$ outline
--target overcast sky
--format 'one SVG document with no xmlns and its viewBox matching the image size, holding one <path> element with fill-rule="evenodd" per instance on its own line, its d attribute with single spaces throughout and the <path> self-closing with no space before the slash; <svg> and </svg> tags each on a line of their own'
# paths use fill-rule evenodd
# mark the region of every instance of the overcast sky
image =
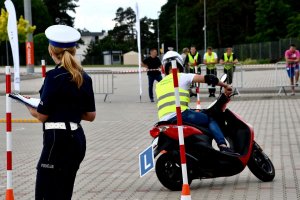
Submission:
<svg viewBox="0 0 300 200">
<path fill-rule="evenodd" d="M 107 1 L 101 0 L 80 0 L 78 3 L 79 7 L 76 10 L 76 14 L 70 12 L 70 15 L 75 17 L 75 28 L 79 28 L 81 29 L 85 28 L 92 32 L 99 32 L 103 30 L 108 30 L 113 29 L 115 24 L 113 20 L 115 17 L 116 10 L 120 7 L 126 8 L 131 7 L 135 12 L 136 2 L 138 2 L 139 8 L 140 18 L 146 16 L 153 19 L 157 19 L 157 12 L 161 10 L 161 6 L 165 4 L 168 0 L 105 0 Z"/>
</svg>

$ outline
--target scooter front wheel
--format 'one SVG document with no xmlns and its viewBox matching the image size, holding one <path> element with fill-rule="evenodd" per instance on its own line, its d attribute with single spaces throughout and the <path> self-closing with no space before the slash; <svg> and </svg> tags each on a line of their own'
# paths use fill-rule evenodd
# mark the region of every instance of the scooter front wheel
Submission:
<svg viewBox="0 0 300 200">
<path fill-rule="evenodd" d="M 250 170 L 256 177 L 262 181 L 267 182 L 271 181 L 274 179 L 275 175 L 275 169 L 273 165 L 271 160 L 269 158 L 262 150 L 256 142 L 254 142 L 253 147 L 252 153 L 247 165 Z"/>
<path fill-rule="evenodd" d="M 174 156 L 169 153 L 165 153 L 161 155 L 160 155 L 156 162 L 155 170 L 158 178 L 162 185 L 170 190 L 175 191 L 180 191 L 182 188 L 182 178 L 181 165 L 174 157 Z M 191 180 L 189 180 L 189 185 L 191 182 Z"/>
</svg>

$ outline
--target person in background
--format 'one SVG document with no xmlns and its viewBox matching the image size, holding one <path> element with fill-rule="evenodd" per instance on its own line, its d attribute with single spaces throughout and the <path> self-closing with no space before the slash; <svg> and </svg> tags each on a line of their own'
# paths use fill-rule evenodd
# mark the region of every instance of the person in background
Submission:
<svg viewBox="0 0 300 200">
<path fill-rule="evenodd" d="M 189 48 L 185 47 L 186 48 L 183 48 L 181 56 L 183 61 L 185 61 L 186 58 L 190 51 L 189 52 Z"/>
<path fill-rule="evenodd" d="M 298 86 L 299 74 L 299 68 L 300 54 L 298 50 L 297 51 L 296 46 L 295 44 L 291 44 L 289 49 L 285 51 L 286 68 L 288 75 L 289 79 L 290 77 L 290 82 L 292 91 L 291 95 L 294 96 L 295 94 L 295 85 Z M 294 79 L 295 76 L 295 81 Z"/>
<path fill-rule="evenodd" d="M 204 54 L 203 61 L 203 62 L 206 66 L 206 74 L 211 74 L 217 76 L 217 72 L 216 65 L 218 62 L 218 58 L 216 53 L 212 51 L 212 47 L 208 47 L 207 50 L 208 51 Z M 209 97 L 215 97 L 215 92 L 216 90 L 214 85 L 212 85 L 212 88 L 209 88 Z"/>
<path fill-rule="evenodd" d="M 191 45 L 190 52 L 191 53 L 188 53 L 184 62 L 185 67 L 186 69 L 186 73 L 195 73 L 195 68 L 198 67 L 197 69 L 197 73 L 200 74 L 201 74 L 201 69 L 198 65 L 202 64 L 201 63 L 201 57 L 197 51 L 195 45 Z"/>
<path fill-rule="evenodd" d="M 76 43 L 81 37 L 79 32 L 75 29 L 71 27 L 63 25 L 53 25 L 46 29 L 45 34 L 49 41 L 48 51 L 56 65 L 54 69 L 47 71 L 45 79 L 42 87 L 40 90 L 40 102 L 37 108 L 27 107 L 31 115 L 43 123 L 43 149 L 37 167 L 37 172 L 35 194 L 35 200 L 71 200 L 76 174 L 85 155 L 86 147 L 86 141 L 84 131 L 80 124 L 81 120 L 92 121 L 96 118 L 94 93 L 92 86 L 92 80 L 75 59 L 76 47 Z"/>
<path fill-rule="evenodd" d="M 220 59 L 220 64 L 224 65 L 224 73 L 227 74 L 227 82 L 228 84 L 232 84 L 233 78 L 233 74 L 235 70 L 235 64 L 239 63 L 238 62 L 238 60 L 236 56 L 232 51 L 232 47 L 228 47 L 227 49 L 226 47 L 226 52 L 224 53 Z"/>
<path fill-rule="evenodd" d="M 162 76 L 160 71 L 162 63 L 161 62 L 157 55 L 157 50 L 154 48 L 153 47 L 150 51 L 150 56 L 143 60 L 141 64 L 143 67 L 147 68 L 148 84 L 148 89 L 149 97 L 151 102 L 154 102 L 153 89 L 153 85 L 155 80 L 158 82 L 162 80 Z"/>
</svg>

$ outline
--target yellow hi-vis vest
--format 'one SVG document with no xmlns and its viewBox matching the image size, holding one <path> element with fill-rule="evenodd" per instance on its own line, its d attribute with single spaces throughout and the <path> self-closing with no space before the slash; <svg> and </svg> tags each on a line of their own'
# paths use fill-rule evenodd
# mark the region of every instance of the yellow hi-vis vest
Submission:
<svg viewBox="0 0 300 200">
<path fill-rule="evenodd" d="M 189 60 L 190 68 L 193 69 L 195 64 L 195 59 L 196 61 L 196 66 L 198 63 L 197 64 L 198 58 L 199 55 L 197 51 L 196 54 L 193 59 L 192 55 L 189 53 L 188 56 Z"/>
<path fill-rule="evenodd" d="M 209 54 L 207 53 L 205 53 L 206 62 L 208 63 L 211 62 L 215 62 L 215 60 L 214 53 L 212 53 L 209 57 Z M 215 65 L 216 64 L 206 64 L 206 65 L 209 70 L 217 68 L 215 66 Z"/>
<path fill-rule="evenodd" d="M 230 56 L 228 59 L 227 53 L 224 53 L 224 62 L 233 62 L 233 54 L 232 52 Z M 224 67 L 227 71 L 228 70 L 232 68 L 233 66 L 233 64 L 225 64 Z"/>
<path fill-rule="evenodd" d="M 159 119 L 160 119 L 166 115 L 172 113 L 176 112 L 176 106 L 174 88 L 173 81 L 173 77 L 172 73 L 165 77 L 158 83 L 156 85 L 156 93 L 157 99 L 158 115 Z M 188 104 L 190 101 L 190 97 L 189 92 L 190 91 L 179 88 L 181 111 L 188 109 Z M 179 72 L 178 75 L 178 81 L 179 79 L 181 74 Z"/>
</svg>

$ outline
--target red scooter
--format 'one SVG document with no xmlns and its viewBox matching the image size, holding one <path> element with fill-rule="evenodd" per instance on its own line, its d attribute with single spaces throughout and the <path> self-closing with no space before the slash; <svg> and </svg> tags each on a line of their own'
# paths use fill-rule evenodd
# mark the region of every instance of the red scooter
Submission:
<svg viewBox="0 0 300 200">
<path fill-rule="evenodd" d="M 242 172 L 247 165 L 254 175 L 260 180 L 265 182 L 272 181 L 275 176 L 275 169 L 272 162 L 259 145 L 254 140 L 254 131 L 252 126 L 244 121 L 239 115 L 225 108 L 227 104 L 235 93 L 232 94 L 228 97 L 222 92 L 218 99 L 214 102 L 206 109 L 200 112 L 205 112 L 216 120 L 220 127 L 230 147 L 234 150 L 235 154 L 220 151 L 215 149 L 212 145 L 212 137 L 210 137 L 209 130 L 205 127 L 198 127 L 183 122 L 184 134 L 186 153 L 188 180 L 189 184 L 195 179 L 204 179 L 220 177 L 232 176 Z M 182 176 L 178 137 L 177 122 L 160 121 L 151 129 L 150 134 L 154 139 L 152 143 L 155 158 L 156 158 L 155 170 L 158 178 L 162 185 L 171 190 L 178 191 L 182 189 Z"/>
</svg>

